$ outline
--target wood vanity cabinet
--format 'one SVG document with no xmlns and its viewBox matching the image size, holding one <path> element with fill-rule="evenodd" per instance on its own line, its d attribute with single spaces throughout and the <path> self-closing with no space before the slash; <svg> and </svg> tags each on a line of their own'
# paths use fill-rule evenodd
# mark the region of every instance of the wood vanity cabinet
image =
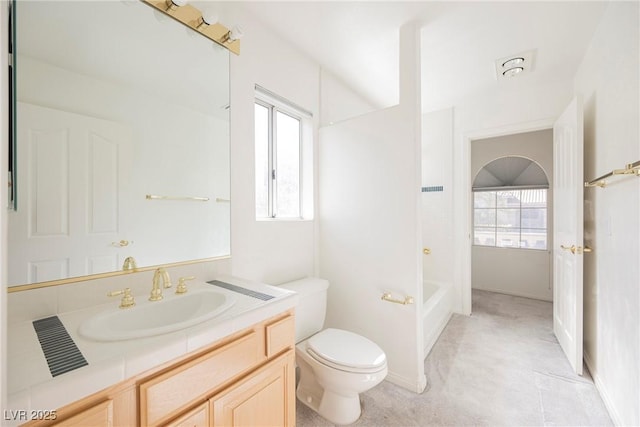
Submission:
<svg viewBox="0 0 640 427">
<path fill-rule="evenodd" d="M 152 369 L 141 375 L 67 406 L 57 411 L 58 420 L 30 422 L 29 426 L 53 425 L 58 426 L 190 426 L 295 426 L 295 356 L 294 315 L 292 310 L 269 319 L 177 360 Z"/>
</svg>

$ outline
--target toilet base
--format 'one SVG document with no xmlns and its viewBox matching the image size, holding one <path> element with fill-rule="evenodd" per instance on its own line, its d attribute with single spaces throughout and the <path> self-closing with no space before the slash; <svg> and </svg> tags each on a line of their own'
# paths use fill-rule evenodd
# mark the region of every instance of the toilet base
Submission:
<svg viewBox="0 0 640 427">
<path fill-rule="evenodd" d="M 351 396 L 344 396 L 329 392 L 325 390 L 322 396 L 315 395 L 312 391 L 299 386 L 296 392 L 297 398 L 304 404 L 332 423 L 339 425 L 345 425 L 352 424 L 360 418 L 362 412 L 359 395 Z"/>
<path fill-rule="evenodd" d="M 332 423 L 340 425 L 347 425 L 353 423 L 358 420 L 362 412 L 359 393 L 337 393 L 328 390 L 318 383 L 311 367 L 303 360 L 298 359 L 297 362 L 300 369 L 300 379 L 296 391 L 297 398 L 304 404 Z"/>
</svg>

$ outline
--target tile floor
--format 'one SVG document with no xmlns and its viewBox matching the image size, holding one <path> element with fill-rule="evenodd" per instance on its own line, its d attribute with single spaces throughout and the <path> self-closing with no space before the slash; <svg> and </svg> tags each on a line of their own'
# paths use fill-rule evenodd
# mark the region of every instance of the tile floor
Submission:
<svg viewBox="0 0 640 427">
<path fill-rule="evenodd" d="M 612 426 L 610 418 L 588 372 L 581 377 L 574 374 L 553 334 L 552 325 L 552 303 L 529 299 L 473 290 L 473 316 L 454 315 L 425 361 L 425 371 L 428 383 L 426 390 L 418 395 L 385 381 L 362 396 L 363 414 L 353 426 Z M 297 401 L 297 427 L 333 425 Z"/>
</svg>

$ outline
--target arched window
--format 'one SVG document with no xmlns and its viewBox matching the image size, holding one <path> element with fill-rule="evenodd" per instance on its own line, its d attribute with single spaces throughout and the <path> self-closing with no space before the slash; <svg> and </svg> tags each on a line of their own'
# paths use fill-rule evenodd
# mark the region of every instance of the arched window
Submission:
<svg viewBox="0 0 640 427">
<path fill-rule="evenodd" d="M 474 245 L 485 246 L 547 250 L 547 193 L 549 182 L 543 169 L 534 161 L 521 157 L 503 157 L 490 162 L 479 171 L 473 183 L 474 201 Z"/>
</svg>

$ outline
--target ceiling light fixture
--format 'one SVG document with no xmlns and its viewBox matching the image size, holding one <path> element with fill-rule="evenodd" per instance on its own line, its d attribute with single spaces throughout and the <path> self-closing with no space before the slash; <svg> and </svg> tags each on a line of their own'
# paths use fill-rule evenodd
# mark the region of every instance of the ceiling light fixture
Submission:
<svg viewBox="0 0 640 427">
<path fill-rule="evenodd" d="M 494 63 L 495 69 L 495 75 L 498 80 L 503 79 L 509 79 L 519 75 L 534 71 L 536 51 L 537 50 L 533 49 L 528 51 L 522 52 L 497 59 Z"/>
</svg>

